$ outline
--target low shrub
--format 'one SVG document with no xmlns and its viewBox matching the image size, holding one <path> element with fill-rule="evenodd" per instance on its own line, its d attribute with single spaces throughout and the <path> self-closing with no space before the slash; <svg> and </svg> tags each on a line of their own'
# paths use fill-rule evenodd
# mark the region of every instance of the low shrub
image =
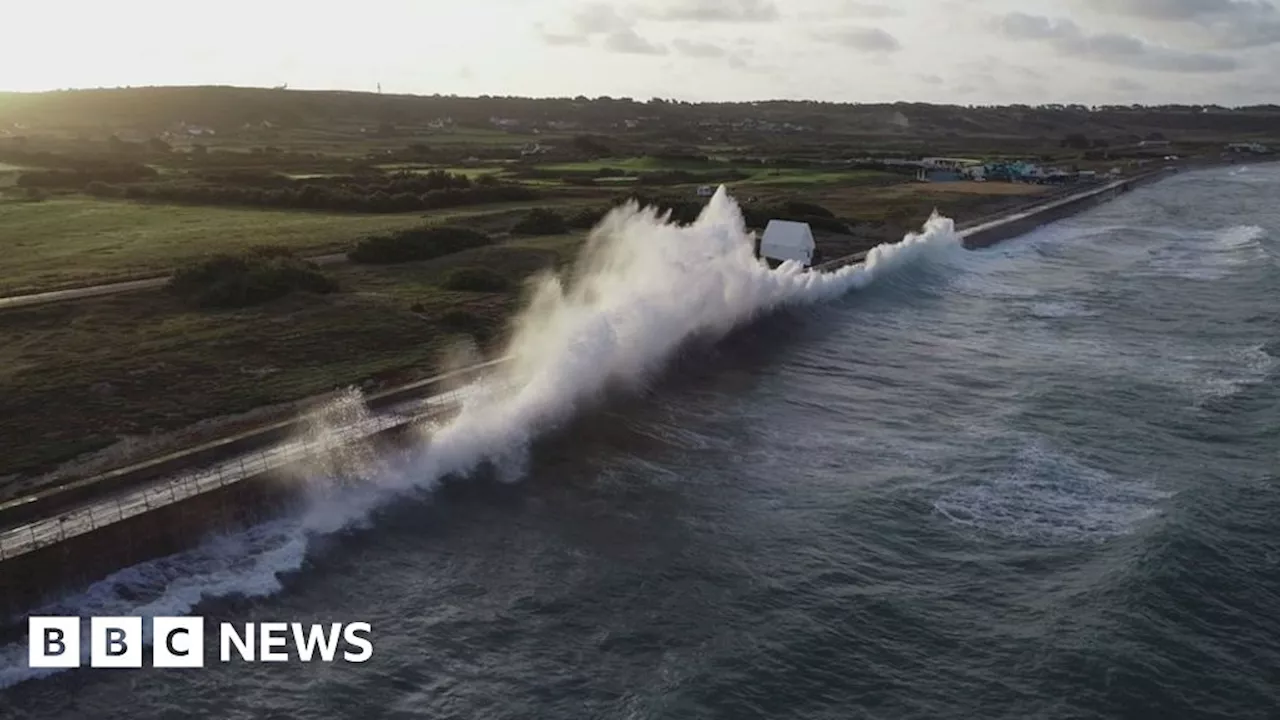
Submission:
<svg viewBox="0 0 1280 720">
<path fill-rule="evenodd" d="M 169 291 L 195 306 L 205 308 L 231 308 L 252 306 L 277 299 L 296 291 L 325 294 L 337 291 L 337 284 L 333 279 L 323 273 L 313 264 L 295 257 L 285 249 L 264 247 L 237 254 L 220 254 L 209 257 L 177 270 L 171 277 L 168 284 Z"/>
<path fill-rule="evenodd" d="M 35 170 L 21 173 L 16 180 L 16 186 L 27 188 L 78 190 L 95 181 L 106 183 L 132 182 L 149 180 L 159 176 L 158 171 L 146 165 L 133 163 L 85 163 L 84 165 L 70 169 Z"/>
<path fill-rule="evenodd" d="M 442 326 L 451 331 L 471 334 L 481 340 L 487 339 L 492 332 L 492 325 L 490 321 L 483 317 L 467 310 L 456 308 L 444 312 L 439 319 Z"/>
<path fill-rule="evenodd" d="M 360 241 L 347 255 L 352 262 L 367 264 L 390 264 L 426 260 L 491 244 L 494 240 L 486 234 L 466 228 L 446 226 L 409 229 L 381 235 L 370 236 Z"/>
<path fill-rule="evenodd" d="M 642 208 L 647 207 L 657 208 L 660 213 L 670 213 L 670 221 L 683 225 L 690 224 L 696 220 L 705 206 L 704 202 L 680 198 L 662 197 L 656 197 L 641 195 L 615 199 L 615 205 L 631 201 L 637 202 Z"/>
<path fill-rule="evenodd" d="M 795 200 L 791 200 L 783 203 L 780 209 L 784 212 L 791 215 L 830 218 L 834 219 L 836 217 L 834 213 L 828 209 L 818 204 Z"/>
<path fill-rule="evenodd" d="M 568 216 L 565 221 L 566 225 L 571 229 L 588 230 L 592 229 L 598 225 L 605 216 L 609 210 L 608 208 L 583 208 Z"/>
<path fill-rule="evenodd" d="M 296 180 L 280 175 L 250 173 L 207 175 L 199 179 L 157 180 L 129 184 L 123 192 L 129 199 L 204 205 L 229 205 L 324 210 L 336 212 L 379 213 L 402 213 L 481 204 L 532 200 L 538 197 L 535 191 L 525 186 L 504 184 L 495 180 L 475 185 L 465 176 L 434 171 L 424 174 L 405 174 L 365 176 L 320 177 Z M 71 186 L 77 188 L 87 184 L 88 180 Z"/>
<path fill-rule="evenodd" d="M 813 215 L 791 212 L 787 204 L 777 206 L 751 207 L 743 209 L 743 214 L 746 225 L 751 228 L 763 229 L 773 219 L 808 223 L 812 229 L 838 233 L 849 233 L 849 226 L 843 221 L 834 217 L 822 215 Z"/>
<path fill-rule="evenodd" d="M 87 184 L 84 188 L 85 193 L 96 197 L 115 198 L 124 197 L 125 191 L 123 187 L 95 180 Z"/>
<path fill-rule="evenodd" d="M 506 277 L 490 269 L 481 267 L 467 267 L 454 270 L 446 277 L 442 285 L 446 289 L 458 291 L 494 293 L 507 291 L 510 287 L 510 283 Z"/>
<path fill-rule="evenodd" d="M 569 232 L 569 226 L 564 217 L 557 212 L 544 208 L 533 208 L 512 228 L 512 233 L 524 235 L 554 235 L 563 234 Z"/>
</svg>

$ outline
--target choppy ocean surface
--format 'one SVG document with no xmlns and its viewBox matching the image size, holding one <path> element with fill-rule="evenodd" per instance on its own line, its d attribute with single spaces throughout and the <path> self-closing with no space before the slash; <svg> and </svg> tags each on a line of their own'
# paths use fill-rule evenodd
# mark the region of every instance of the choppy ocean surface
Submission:
<svg viewBox="0 0 1280 720">
<path fill-rule="evenodd" d="M 0 716 L 16 718 L 983 718 L 1280 718 L 1280 255 L 1280 168 L 1251 166 L 1183 174 L 990 250 L 929 252 L 845 295 L 763 318 L 708 349 L 687 352 L 637 397 L 614 399 L 538 445 L 520 483 L 468 480 L 403 497 L 358 527 L 313 538 L 299 567 L 248 592 L 231 562 L 254 538 L 226 538 L 213 574 L 250 597 L 192 586 L 189 611 L 220 621 L 369 621 L 375 656 L 365 664 L 210 665 L 203 670 L 74 671 L 14 682 L 0 692 Z M 197 558 L 126 571 L 108 591 L 133 596 L 139 615 L 167 609 L 147 598 L 174 597 Z M 84 614 L 121 607 L 101 589 L 62 608 Z"/>
</svg>

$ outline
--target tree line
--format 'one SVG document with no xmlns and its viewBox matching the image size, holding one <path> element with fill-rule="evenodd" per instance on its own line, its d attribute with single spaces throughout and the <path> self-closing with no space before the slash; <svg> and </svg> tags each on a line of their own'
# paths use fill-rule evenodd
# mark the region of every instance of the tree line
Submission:
<svg viewBox="0 0 1280 720">
<path fill-rule="evenodd" d="M 98 197 L 116 197 L 135 200 L 208 205 L 228 205 L 370 213 L 411 212 L 490 203 L 530 201 L 538 197 L 537 192 L 525 186 L 503 183 L 486 176 L 475 182 L 463 175 L 438 171 L 425 173 L 400 173 L 390 176 L 319 178 L 296 180 L 278 175 L 244 173 L 209 176 L 193 181 L 152 182 L 123 185 L 97 178 L 82 187 L 85 192 Z"/>
</svg>

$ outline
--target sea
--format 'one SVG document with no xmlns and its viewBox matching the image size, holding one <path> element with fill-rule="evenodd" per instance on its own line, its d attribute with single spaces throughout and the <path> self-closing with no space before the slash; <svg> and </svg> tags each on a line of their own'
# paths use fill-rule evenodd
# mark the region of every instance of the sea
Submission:
<svg viewBox="0 0 1280 720">
<path fill-rule="evenodd" d="M 490 395 L 398 457 L 381 459 L 339 484 L 318 470 L 312 509 L 214 539 L 192 551 L 121 571 L 39 609 L 40 614 L 195 615 L 217 622 L 369 622 L 374 653 L 366 663 L 209 663 L 202 669 L 29 671 L 22 642 L 0 649 L 0 718 L 33 718 L 422 718 L 438 719 L 717 718 L 1062 720 L 1113 718 L 1275 720 L 1280 708 L 1280 167 L 1261 163 L 1181 173 L 988 250 L 964 251 L 951 221 L 936 217 L 915 234 L 830 277 L 753 265 L 732 198 L 722 191 L 695 225 L 680 228 L 641 210 L 607 219 L 575 275 L 544 279 L 512 344 L 525 358 Z"/>
</svg>

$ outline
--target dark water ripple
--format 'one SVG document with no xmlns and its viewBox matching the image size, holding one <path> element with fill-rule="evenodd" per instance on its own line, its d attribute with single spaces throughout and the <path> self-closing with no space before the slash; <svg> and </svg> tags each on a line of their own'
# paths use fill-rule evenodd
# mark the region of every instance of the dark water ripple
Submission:
<svg viewBox="0 0 1280 720">
<path fill-rule="evenodd" d="M 214 603 L 201 611 L 215 620 L 372 621 L 378 655 L 366 666 L 214 666 L 201 673 L 71 673 L 11 688 L 0 701 L 0 714 L 16 717 L 691 718 L 1280 718 L 1280 453 L 1280 314 L 1276 314 L 1280 171 L 1258 167 L 1183 175 L 999 248 L 929 262 L 834 304 L 764 321 L 706 354 L 687 357 L 668 380 L 644 396 L 593 414 L 539 450 L 532 479 L 519 486 L 470 485 L 383 513 L 372 529 L 333 538 L 271 599 Z"/>
</svg>

